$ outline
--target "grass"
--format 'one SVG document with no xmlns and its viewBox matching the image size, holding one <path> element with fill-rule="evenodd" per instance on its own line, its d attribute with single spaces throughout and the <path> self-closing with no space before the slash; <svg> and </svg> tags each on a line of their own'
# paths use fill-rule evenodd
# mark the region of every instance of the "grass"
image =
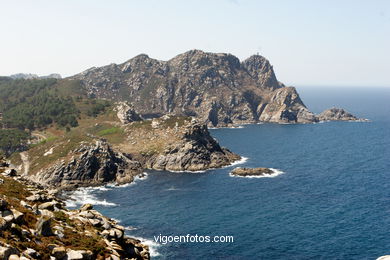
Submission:
<svg viewBox="0 0 390 260">
<path fill-rule="evenodd" d="M 30 145 L 30 148 L 33 148 L 44 144 L 49 143 L 57 139 L 58 137 L 55 136 L 51 136 L 37 143 L 33 144 Z"/>
<path fill-rule="evenodd" d="M 102 130 L 97 133 L 98 136 L 103 136 L 110 135 L 123 132 L 123 131 L 124 130 L 119 127 L 113 127 L 106 129 Z"/>
</svg>

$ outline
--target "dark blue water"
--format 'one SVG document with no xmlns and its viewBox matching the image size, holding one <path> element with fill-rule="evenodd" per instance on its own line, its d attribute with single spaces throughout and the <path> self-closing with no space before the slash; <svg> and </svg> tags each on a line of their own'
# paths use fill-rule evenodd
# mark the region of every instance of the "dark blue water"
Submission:
<svg viewBox="0 0 390 260">
<path fill-rule="evenodd" d="M 390 91 L 385 89 L 361 89 L 355 91 L 332 88 L 314 89 L 298 89 L 307 106 L 316 112 L 335 105 L 344 107 L 357 115 L 371 119 L 369 123 L 338 122 L 302 125 L 249 125 L 242 129 L 224 129 L 212 130 L 212 134 L 225 146 L 240 155 L 250 158 L 242 165 L 252 167 L 270 167 L 280 169 L 286 173 L 273 178 L 246 179 L 229 177 L 229 168 L 199 173 L 184 173 L 150 172 L 147 179 L 126 187 L 97 192 L 96 197 L 118 204 L 110 207 L 97 206 L 104 214 L 120 220 L 122 225 L 137 227 L 128 234 L 153 240 L 153 236 L 164 235 L 234 235 L 234 243 L 173 243 L 157 247 L 160 259 L 374 259 L 379 256 L 390 253 L 390 116 Z"/>
</svg>

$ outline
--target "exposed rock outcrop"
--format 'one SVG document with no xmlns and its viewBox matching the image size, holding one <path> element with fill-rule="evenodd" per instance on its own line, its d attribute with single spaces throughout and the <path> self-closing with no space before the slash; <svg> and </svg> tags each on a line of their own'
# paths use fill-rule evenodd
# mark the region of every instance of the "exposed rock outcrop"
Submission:
<svg viewBox="0 0 390 260">
<path fill-rule="evenodd" d="M 119 120 L 120 120 L 122 124 L 125 124 L 137 121 L 139 121 L 143 120 L 141 116 L 137 113 L 132 105 L 127 102 L 118 102 L 118 104 L 116 106 L 117 116 Z"/>
<path fill-rule="evenodd" d="M 340 108 L 336 108 L 334 107 L 324 111 L 318 115 L 318 119 L 321 121 L 367 121 L 367 119 L 362 119 L 358 118 L 345 110 Z"/>
<path fill-rule="evenodd" d="M 182 171 L 198 171 L 213 168 L 217 168 L 228 165 L 241 158 L 226 148 L 221 147 L 218 143 L 210 134 L 206 125 L 200 124 L 194 119 L 192 122 L 185 126 L 184 133 L 179 141 L 166 148 L 163 153 L 155 154 L 157 155 L 146 156 L 146 167 L 149 168 L 159 170 Z"/>
<path fill-rule="evenodd" d="M 271 64 L 268 60 L 259 55 L 253 55 L 242 62 L 236 57 L 230 54 L 220 53 L 209 53 L 197 50 L 192 50 L 175 57 L 168 61 L 161 61 L 149 58 L 146 54 L 139 55 L 122 64 L 114 64 L 97 68 L 92 68 L 70 78 L 80 80 L 89 95 L 95 97 L 110 99 L 118 101 L 129 101 L 140 114 L 146 117 L 154 117 L 169 114 L 189 116 L 194 116 L 211 126 L 226 126 L 232 124 L 263 122 L 290 123 L 315 122 L 316 118 L 305 106 L 294 88 L 287 88 L 277 80 Z"/>
<path fill-rule="evenodd" d="M 281 88 L 274 91 L 273 95 L 268 103 L 260 103 L 257 110 L 262 112 L 260 114 L 260 121 L 266 122 L 285 123 L 308 123 L 317 122 L 318 120 L 315 115 L 306 108 L 300 98 L 295 88 L 291 87 L 284 87 L 286 88 Z"/>
<path fill-rule="evenodd" d="M 108 143 L 99 140 L 94 144 L 85 143 L 73 151 L 70 152 L 66 158 L 56 162 L 51 166 L 41 170 L 35 174 L 28 177 L 38 183 L 49 185 L 73 186 L 78 185 L 97 185 L 109 182 L 125 183 L 132 182 L 134 177 L 142 172 L 142 167 L 139 162 L 131 159 L 120 152 L 114 151 Z"/>
</svg>

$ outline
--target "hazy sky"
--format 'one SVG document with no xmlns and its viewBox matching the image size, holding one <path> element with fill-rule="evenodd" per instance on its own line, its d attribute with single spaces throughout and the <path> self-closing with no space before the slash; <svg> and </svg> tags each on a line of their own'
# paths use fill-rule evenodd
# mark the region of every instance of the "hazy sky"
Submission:
<svg viewBox="0 0 390 260">
<path fill-rule="evenodd" d="M 237 56 L 242 60 L 258 52 L 270 60 L 280 81 L 290 85 L 390 86 L 390 0 L 340 0 L 336 1 L 305 0 L 267 1 L 223 0 L 194 1 L 178 0 L 140 1 L 100 0 L 0 0 L 0 75 L 6 75 L 22 72 L 40 74 L 59 73 L 65 76 L 73 75 L 90 67 L 123 62 L 140 53 L 145 53 L 154 58 L 166 60 L 190 49 L 198 49 L 214 52 L 228 52 Z"/>
</svg>

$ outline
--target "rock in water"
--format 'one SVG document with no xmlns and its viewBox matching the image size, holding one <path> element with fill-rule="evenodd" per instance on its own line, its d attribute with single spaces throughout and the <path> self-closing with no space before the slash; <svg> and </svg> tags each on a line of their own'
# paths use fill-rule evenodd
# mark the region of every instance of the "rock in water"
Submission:
<svg viewBox="0 0 390 260">
<path fill-rule="evenodd" d="M 194 116 L 210 126 L 227 126 L 233 124 L 264 122 L 289 123 L 316 122 L 317 118 L 305 107 L 294 87 L 287 88 L 277 80 L 271 64 L 267 59 L 259 55 L 254 55 L 241 62 L 238 58 L 230 54 L 222 53 L 209 53 L 198 50 L 192 50 L 175 57 L 168 61 L 161 61 L 149 58 L 146 54 L 139 55 L 122 64 L 114 64 L 97 68 L 92 68 L 70 78 L 80 80 L 90 96 L 120 101 L 129 101 L 141 115 L 150 116 L 159 116 L 167 114 L 172 114 L 182 116 Z"/>
<path fill-rule="evenodd" d="M 334 107 L 329 109 L 328 109 L 319 114 L 318 117 L 320 121 L 367 121 L 367 119 L 360 119 L 343 109 Z"/>
<path fill-rule="evenodd" d="M 271 175 L 275 173 L 274 171 L 268 168 L 242 168 L 238 167 L 240 168 L 235 168 L 231 173 L 231 175 L 236 176 L 246 177 L 257 176 L 262 176 Z"/>
</svg>

